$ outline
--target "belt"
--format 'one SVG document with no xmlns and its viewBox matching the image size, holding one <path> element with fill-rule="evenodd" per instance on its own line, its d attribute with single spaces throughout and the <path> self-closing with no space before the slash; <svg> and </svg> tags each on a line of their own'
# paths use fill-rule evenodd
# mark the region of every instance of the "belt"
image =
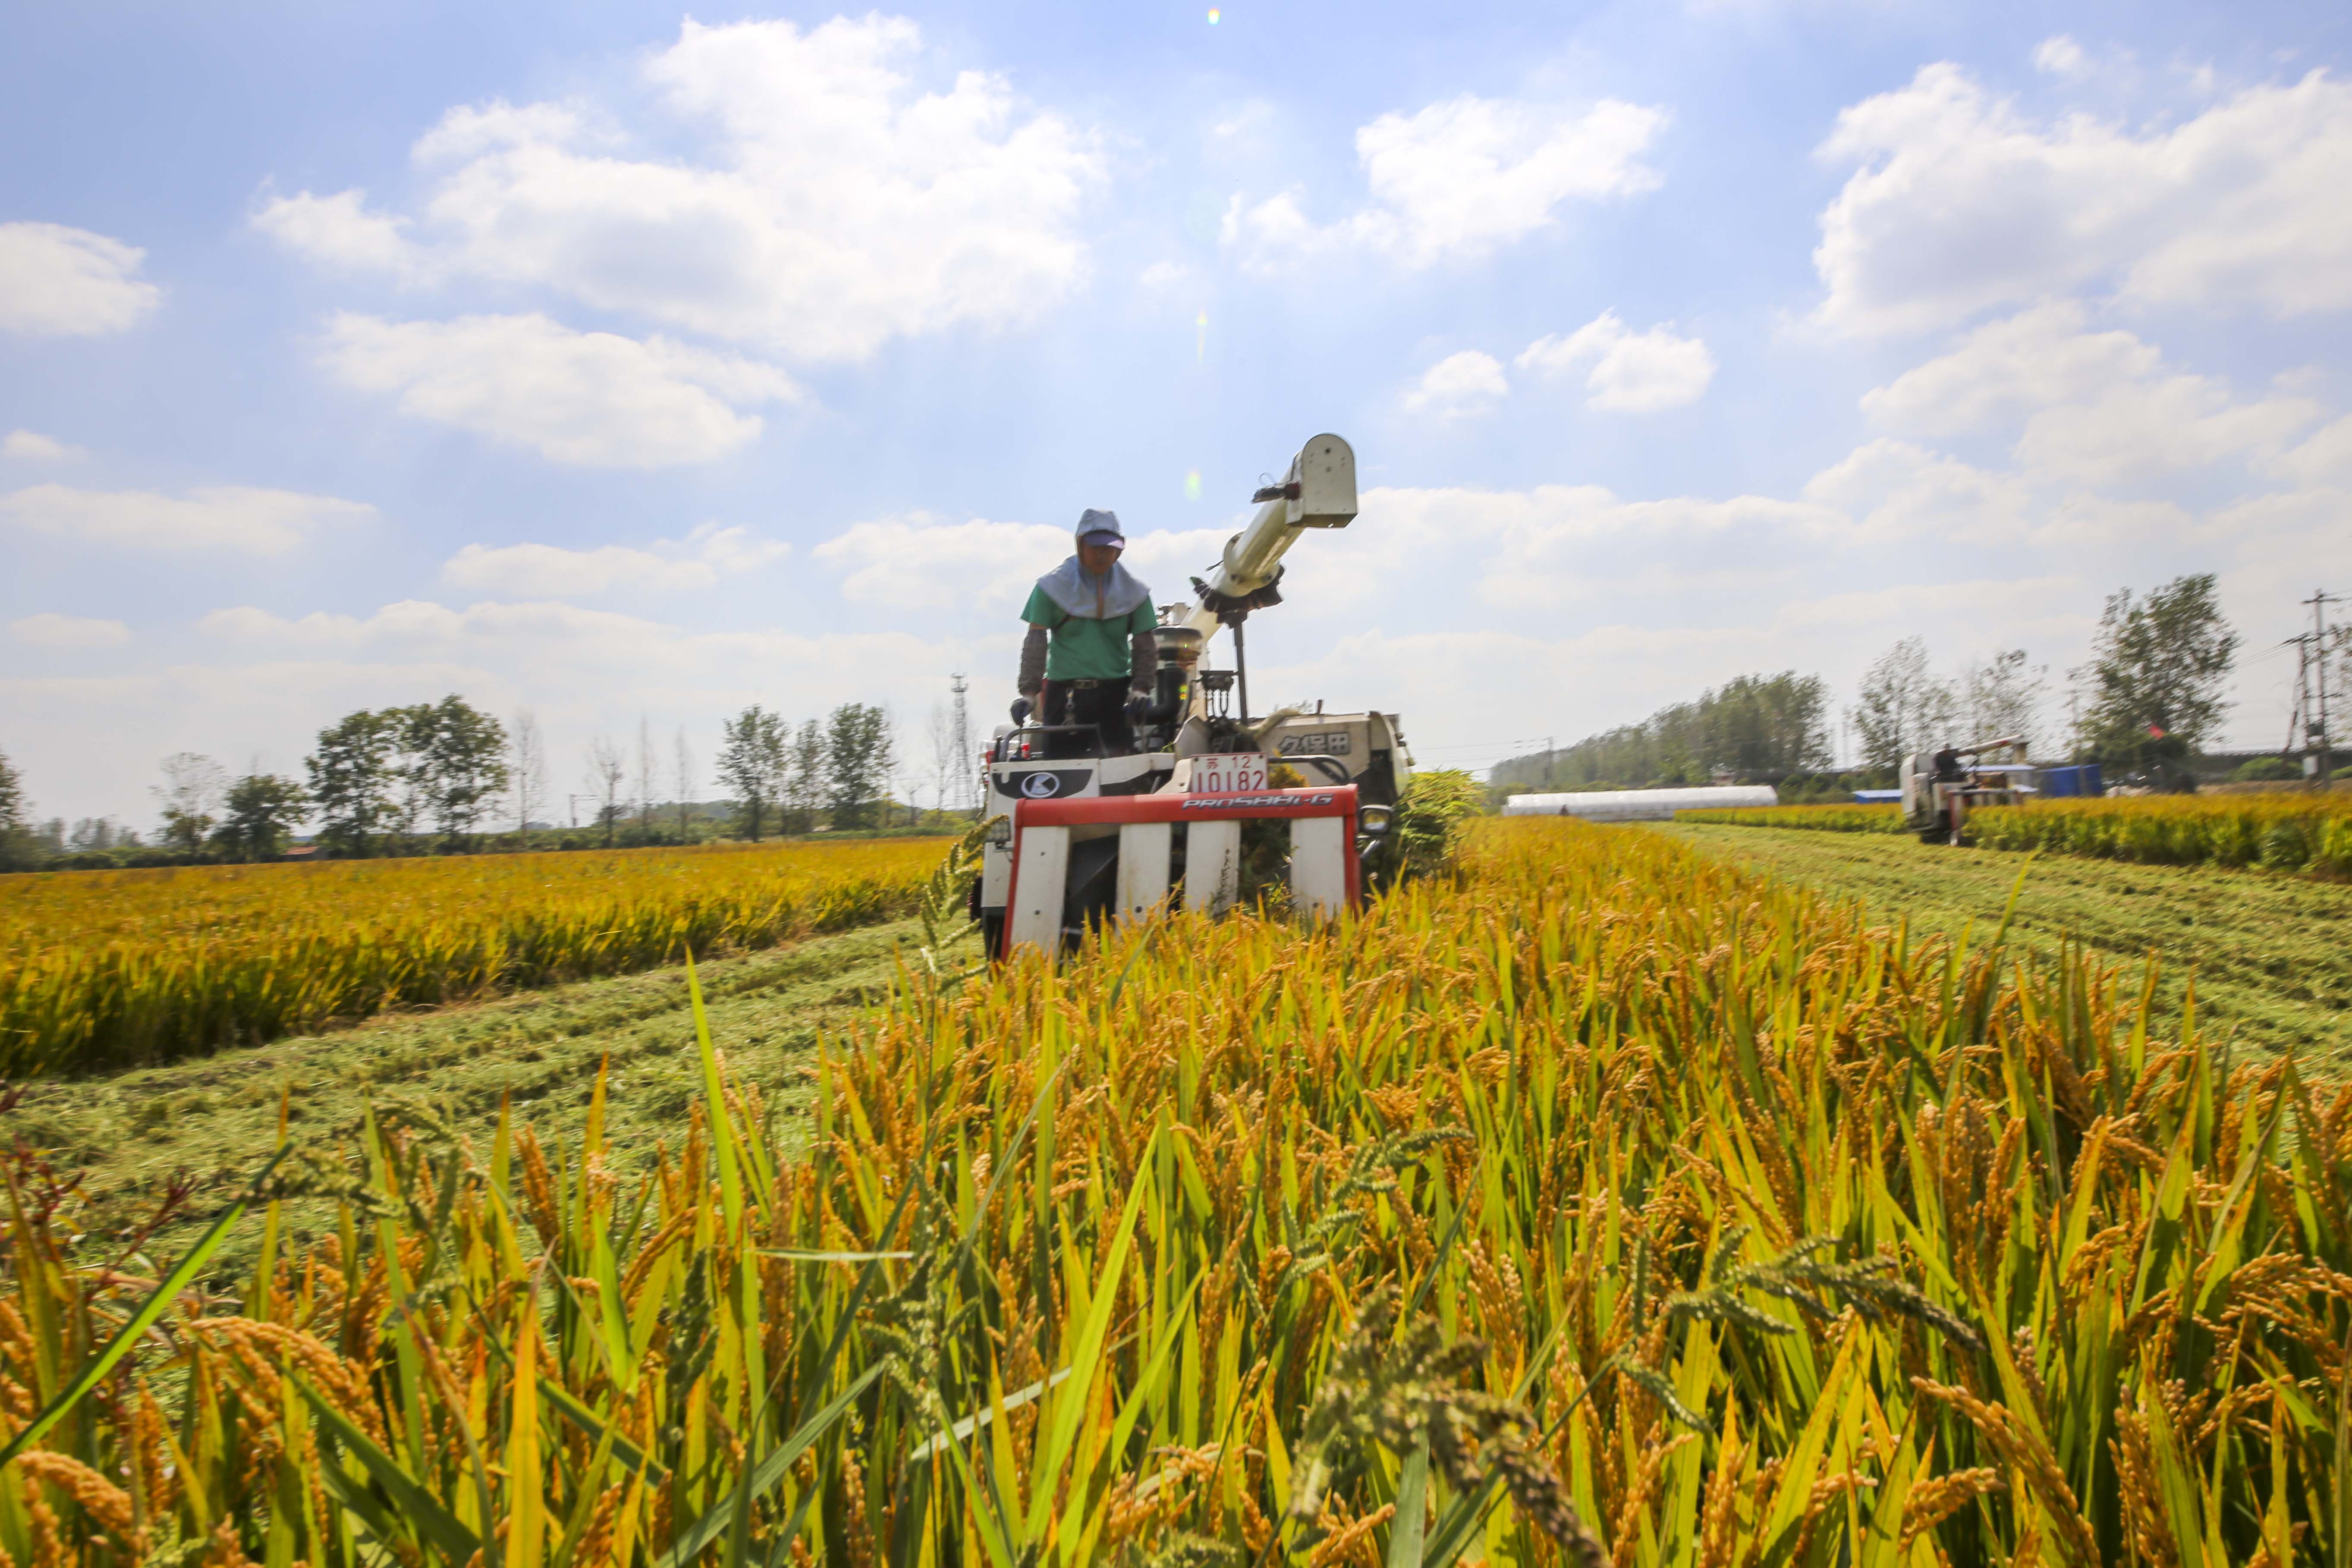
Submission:
<svg viewBox="0 0 2352 1568">
<path fill-rule="evenodd" d="M 1055 680 L 1052 684 L 1069 689 L 1092 689 L 1116 683 L 1112 680 L 1097 679 Z"/>
</svg>

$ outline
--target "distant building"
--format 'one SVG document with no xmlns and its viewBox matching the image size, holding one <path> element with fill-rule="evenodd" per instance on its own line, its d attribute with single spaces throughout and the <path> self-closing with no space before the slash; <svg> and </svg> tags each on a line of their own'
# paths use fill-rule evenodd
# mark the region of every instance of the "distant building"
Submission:
<svg viewBox="0 0 2352 1568">
<path fill-rule="evenodd" d="M 1780 804 L 1776 791 L 1769 785 L 1711 786 L 1519 795 L 1509 797 L 1503 807 L 1504 816 L 1570 816 L 1595 821 L 1671 820 L 1678 810 L 1773 806 Z"/>
</svg>

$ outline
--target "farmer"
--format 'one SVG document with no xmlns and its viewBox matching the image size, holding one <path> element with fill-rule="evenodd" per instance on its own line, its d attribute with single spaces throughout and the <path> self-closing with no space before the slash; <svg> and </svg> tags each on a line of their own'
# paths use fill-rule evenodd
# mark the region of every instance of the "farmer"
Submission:
<svg viewBox="0 0 2352 1568">
<path fill-rule="evenodd" d="M 1133 750 L 1129 709 L 1149 700 L 1155 673 L 1155 616 L 1149 589 L 1119 563 L 1126 541 L 1119 520 L 1112 511 L 1087 509 L 1076 524 L 1075 554 L 1039 579 L 1021 616 L 1028 626 L 1021 658 L 1013 718 L 1024 724 L 1035 710 L 1046 725 L 1075 724 L 1094 726 L 1102 737 L 1104 755 L 1124 754 Z"/>
</svg>

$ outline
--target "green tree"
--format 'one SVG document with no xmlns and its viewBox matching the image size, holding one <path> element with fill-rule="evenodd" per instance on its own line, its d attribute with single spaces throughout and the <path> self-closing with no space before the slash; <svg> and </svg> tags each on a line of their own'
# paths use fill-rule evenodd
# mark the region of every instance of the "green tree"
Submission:
<svg viewBox="0 0 2352 1568">
<path fill-rule="evenodd" d="M 0 831 L 15 832 L 26 831 L 31 809 L 19 773 L 4 753 L 0 752 Z"/>
<path fill-rule="evenodd" d="M 2015 736 L 2032 749 L 2040 722 L 2047 667 L 2030 667 L 2026 651 L 2021 648 L 1995 653 L 1990 660 L 1969 667 L 1960 685 L 1959 703 L 1969 741 L 1982 742 Z"/>
<path fill-rule="evenodd" d="M 1696 749 L 1710 778 L 1719 769 L 1747 779 L 1775 778 L 1823 768 L 1830 763 L 1826 687 L 1819 676 L 1800 676 L 1792 670 L 1772 675 L 1743 675 L 1703 694 L 1695 712 Z"/>
<path fill-rule="evenodd" d="M 436 702 L 383 709 L 367 717 L 377 742 L 373 770 L 375 813 L 369 831 L 399 837 L 411 849 L 429 827 L 441 833 L 445 847 L 457 847 L 470 836 L 511 779 L 504 725 L 452 693 Z"/>
<path fill-rule="evenodd" d="M 431 744 L 434 720 L 432 703 L 380 709 L 377 717 L 383 723 L 387 742 L 383 763 L 386 807 L 383 827 L 387 837 L 397 837 L 401 853 L 414 853 L 417 839 L 432 817 Z"/>
<path fill-rule="evenodd" d="M 722 742 L 716 761 L 717 777 L 741 812 L 750 838 L 759 842 L 767 812 L 778 800 L 787 770 L 786 749 L 791 727 L 782 718 L 754 703 L 735 719 L 722 721 Z"/>
<path fill-rule="evenodd" d="M 2284 755 L 2271 754 L 2251 758 L 2235 769 L 2231 776 L 2235 782 L 2280 782 L 2292 780 L 2300 776 L 2300 770 L 2295 762 Z"/>
<path fill-rule="evenodd" d="M 378 837 L 394 821 L 394 778 L 391 766 L 401 720 L 398 709 L 376 712 L 363 710 L 351 713 L 319 734 L 315 749 L 306 760 L 309 794 L 320 822 L 319 839 L 335 854 L 350 856 L 367 855 L 378 847 Z"/>
<path fill-rule="evenodd" d="M 2075 673 L 2087 688 L 2083 721 L 2084 737 L 2093 755 L 2106 764 L 2140 767 L 2164 787 L 2193 788 L 2185 761 L 2216 732 L 2226 710 L 2226 684 L 2240 640 L 2220 611 L 2211 573 L 2176 577 L 2137 602 L 2127 588 L 2107 598 L 2089 663 Z"/>
<path fill-rule="evenodd" d="M 791 831 L 804 834 L 814 831 L 826 797 L 826 760 L 824 726 L 814 718 L 803 721 L 790 742 L 788 769 L 783 796 L 790 808 Z"/>
<path fill-rule="evenodd" d="M 31 804 L 25 790 L 20 773 L 5 754 L 0 752 L 0 870 L 26 869 L 37 866 L 47 858 L 40 841 L 31 827 Z"/>
<path fill-rule="evenodd" d="M 7 758 L 7 752 L 0 752 L 0 832 L 23 832 L 33 815 L 33 803 L 24 795 L 24 776 Z"/>
<path fill-rule="evenodd" d="M 425 800 L 446 841 L 453 844 L 468 837 L 510 781 L 505 728 L 495 719 L 451 693 L 436 704 L 410 710 L 410 743 L 421 757 Z"/>
<path fill-rule="evenodd" d="M 1570 789 L 1706 783 L 1720 770 L 1748 779 L 1773 780 L 1830 765 L 1826 688 L 1820 677 L 1787 672 L 1739 676 L 1692 701 L 1669 705 L 1642 722 L 1591 735 L 1569 747 L 1501 763 L 1494 772 L 1494 783 L 1506 788 Z"/>
<path fill-rule="evenodd" d="M 881 707 L 849 702 L 835 709 L 828 719 L 825 734 L 826 805 L 835 828 L 861 828 L 873 826 L 894 761 L 888 717 Z"/>
<path fill-rule="evenodd" d="M 279 775 L 255 773 L 237 780 L 226 792 L 222 822 L 212 836 L 215 843 L 231 860 L 254 861 L 274 858 L 284 851 L 286 840 L 302 817 L 310 798 L 300 782 Z"/>
<path fill-rule="evenodd" d="M 1862 762 L 1873 769 L 1897 768 L 1905 756 L 1951 742 L 1948 732 L 1955 718 L 1956 700 L 1950 687 L 1930 672 L 1924 638 L 1914 636 L 1894 644 L 1868 668 L 1848 718 L 1854 727 Z"/>
</svg>

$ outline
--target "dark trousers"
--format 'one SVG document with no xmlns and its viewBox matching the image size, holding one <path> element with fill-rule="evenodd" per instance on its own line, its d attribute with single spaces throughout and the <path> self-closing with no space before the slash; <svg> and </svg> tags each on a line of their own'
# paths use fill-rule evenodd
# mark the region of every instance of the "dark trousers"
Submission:
<svg viewBox="0 0 2352 1568">
<path fill-rule="evenodd" d="M 1046 725 L 1076 724 L 1095 726 L 1101 737 L 1103 755 L 1123 755 L 1134 752 L 1134 739 L 1124 710 L 1129 683 L 1124 679 L 1076 682 L 1045 680 L 1042 695 L 1042 721 Z"/>
</svg>

